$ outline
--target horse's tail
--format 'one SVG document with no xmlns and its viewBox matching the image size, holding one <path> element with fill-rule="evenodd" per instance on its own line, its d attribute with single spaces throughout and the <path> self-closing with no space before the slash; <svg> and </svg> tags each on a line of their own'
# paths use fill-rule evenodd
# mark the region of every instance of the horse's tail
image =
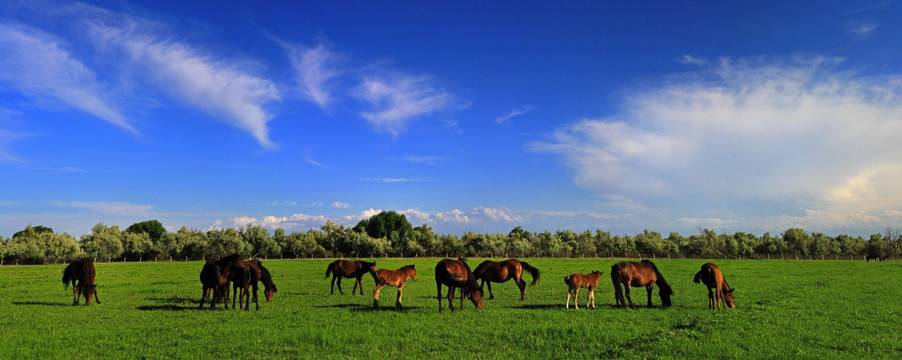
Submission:
<svg viewBox="0 0 902 360">
<path fill-rule="evenodd" d="M 522 267 L 528 271 L 531 275 L 533 279 L 532 283 L 529 285 L 533 286 L 536 285 L 540 278 L 540 271 L 536 268 L 532 266 L 525 262 L 520 261 L 520 263 Z"/>
<path fill-rule="evenodd" d="M 696 273 L 693 280 L 695 283 L 699 283 L 701 282 L 701 278 L 704 270 L 700 270 L 700 271 Z"/>
<path fill-rule="evenodd" d="M 336 260 L 328 265 L 324 278 L 324 279 L 329 277 L 333 270 L 333 266 L 337 263 L 338 260 Z"/>
<path fill-rule="evenodd" d="M 73 270 L 73 266 L 71 263 L 64 269 L 63 274 L 62 281 L 66 289 L 67 287 L 68 289 L 69 284 L 74 278 Z"/>
</svg>

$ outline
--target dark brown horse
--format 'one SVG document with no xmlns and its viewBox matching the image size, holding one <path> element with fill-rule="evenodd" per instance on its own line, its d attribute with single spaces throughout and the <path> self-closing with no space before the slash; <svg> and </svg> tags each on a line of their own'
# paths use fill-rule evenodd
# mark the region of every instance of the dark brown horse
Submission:
<svg viewBox="0 0 902 360">
<path fill-rule="evenodd" d="M 341 283 L 342 278 L 354 278 L 356 279 L 354 288 L 352 290 L 352 294 L 354 294 L 359 285 L 360 289 L 360 294 L 363 294 L 361 279 L 363 275 L 372 271 L 375 269 L 375 262 L 341 260 L 337 260 L 329 264 L 324 278 L 328 278 L 331 273 L 333 276 L 331 283 L 331 290 L 330 294 L 334 294 L 335 283 L 337 278 L 339 292 L 343 294 Z"/>
<path fill-rule="evenodd" d="M 595 302 L 594 289 L 595 289 L 602 273 L 601 271 L 595 271 L 587 275 L 575 273 L 565 277 L 564 281 L 568 286 L 567 302 L 565 308 L 569 309 L 569 305 L 571 294 L 573 298 L 575 307 L 578 311 L 578 293 L 580 288 L 587 288 L 589 293 L 587 299 L 586 308 L 588 308 L 590 303 L 593 309 L 596 309 Z"/>
<path fill-rule="evenodd" d="M 73 287 L 73 305 L 77 305 L 81 295 L 85 296 L 85 305 L 90 305 L 92 297 L 96 298 L 98 304 L 101 304 L 96 290 L 95 275 L 95 269 L 92 260 L 88 259 L 78 259 L 69 264 L 64 270 L 62 280 L 67 289 L 70 283 Z"/>
<path fill-rule="evenodd" d="M 230 272 L 229 279 L 233 284 L 233 294 L 232 299 L 233 309 L 235 309 L 235 302 L 237 297 L 238 303 L 238 307 L 243 307 L 244 310 L 249 310 L 249 304 L 251 297 L 251 290 L 253 293 L 253 299 L 256 304 L 256 310 L 259 310 L 258 295 L 257 297 L 259 276 L 256 270 L 245 262 L 241 262 L 238 267 L 236 267 Z"/>
<path fill-rule="evenodd" d="M 267 301 L 273 301 L 274 293 L 278 291 L 276 286 L 272 280 L 272 277 L 268 269 L 264 267 L 260 261 L 256 259 L 245 261 L 245 265 L 252 268 L 256 271 L 258 280 L 264 284 L 264 294 Z"/>
<path fill-rule="evenodd" d="M 212 290 L 212 296 L 210 304 L 212 310 L 217 302 L 222 302 L 227 309 L 229 304 L 224 300 L 228 292 L 228 284 L 230 280 L 231 273 L 238 268 L 243 261 L 243 255 L 234 253 L 226 257 L 216 260 L 207 261 L 203 267 L 199 277 L 203 287 L 202 298 L 198 308 L 202 308 L 205 300 Z"/>
<path fill-rule="evenodd" d="M 693 281 L 696 283 L 704 283 L 708 290 L 709 308 L 714 309 L 716 304 L 717 310 L 721 309 L 721 303 L 723 303 L 724 307 L 735 308 L 735 303 L 733 295 L 734 290 L 727 284 L 719 267 L 711 262 L 701 265 L 701 270 L 696 273 Z"/>
<path fill-rule="evenodd" d="M 379 308 L 379 295 L 381 288 L 387 285 L 399 288 L 398 289 L 396 303 L 397 309 L 402 309 L 402 289 L 408 278 L 411 278 L 415 281 L 417 281 L 417 275 L 414 265 L 408 265 L 396 270 L 381 269 L 371 272 L 375 282 L 373 308 Z"/>
<path fill-rule="evenodd" d="M 441 304 L 442 299 L 441 290 L 443 284 L 449 287 L 447 296 L 450 310 L 454 310 L 452 301 L 454 297 L 455 288 L 461 288 L 461 293 L 460 308 L 463 309 L 463 301 L 464 297 L 468 297 L 473 303 L 476 308 L 483 308 L 483 290 L 478 284 L 477 280 L 470 268 L 463 259 L 453 260 L 447 258 L 440 261 L 435 268 L 435 276 L 437 288 L 437 297 L 439 304 L 439 313 L 442 309 Z"/>
<path fill-rule="evenodd" d="M 526 283 L 522 279 L 523 269 L 527 270 L 531 275 L 533 279 L 531 286 L 534 286 L 539 280 L 540 273 L 538 269 L 525 262 L 522 262 L 515 259 L 511 259 L 503 261 L 497 262 L 487 260 L 478 265 L 473 272 L 476 277 L 482 281 L 480 286 L 488 284 L 489 300 L 494 298 L 492 291 L 491 282 L 503 283 L 513 278 L 521 293 L 521 300 L 525 300 L 525 291 Z"/>
<path fill-rule="evenodd" d="M 621 284 L 625 290 L 627 300 L 632 308 L 636 308 L 630 296 L 630 287 L 646 287 L 648 299 L 647 306 L 652 308 L 652 290 L 656 284 L 660 287 L 659 294 L 662 302 L 662 306 L 671 306 L 671 297 L 673 293 L 671 288 L 657 268 L 654 263 L 646 259 L 639 262 L 620 262 L 612 266 L 611 271 L 611 276 L 615 292 L 615 298 L 616 306 L 626 307 Z"/>
</svg>

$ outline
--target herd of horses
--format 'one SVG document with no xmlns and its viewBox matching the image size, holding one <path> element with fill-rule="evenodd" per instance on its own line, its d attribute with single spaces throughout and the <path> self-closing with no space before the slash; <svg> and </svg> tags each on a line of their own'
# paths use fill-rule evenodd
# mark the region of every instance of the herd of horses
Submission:
<svg viewBox="0 0 902 360">
<path fill-rule="evenodd" d="M 435 267 L 435 277 L 439 312 L 442 312 L 442 287 L 447 287 L 448 308 L 453 311 L 456 294 L 459 290 L 459 308 L 464 309 L 464 298 L 469 299 L 477 309 L 483 307 L 483 286 L 488 285 L 489 299 L 493 299 L 491 282 L 502 283 L 513 280 L 520 290 L 520 300 L 524 300 L 526 284 L 522 277 L 525 270 L 533 277 L 530 286 L 536 285 L 540 278 L 540 270 L 526 263 L 515 259 L 500 261 L 485 260 L 472 271 L 465 259 L 445 259 L 438 262 Z M 277 289 L 268 270 L 256 259 L 247 259 L 238 253 L 215 260 L 209 260 L 204 264 L 199 277 L 202 284 L 202 296 L 198 308 L 203 308 L 205 300 L 210 297 L 210 310 L 219 302 L 228 310 L 229 285 L 232 289 L 232 308 L 242 308 L 248 311 L 251 298 L 259 311 L 258 295 L 258 283 L 263 283 L 266 300 L 271 302 Z M 636 261 L 622 261 L 613 265 L 610 272 L 615 294 L 615 306 L 636 308 L 630 294 L 631 287 L 645 287 L 647 294 L 647 306 L 652 308 L 652 294 L 654 287 L 658 287 L 662 306 L 671 306 L 672 289 L 654 263 L 648 260 Z M 342 278 L 355 278 L 353 294 L 359 289 L 363 295 L 362 277 L 369 273 L 375 281 L 373 308 L 379 308 L 379 293 L 385 285 L 398 288 L 395 307 L 402 310 L 402 292 L 407 279 L 417 280 L 415 265 L 408 265 L 396 270 L 376 269 L 375 262 L 342 260 L 328 264 L 325 279 L 332 275 L 331 295 L 337 282 L 339 292 L 343 294 L 341 283 Z M 734 289 L 727 284 L 719 267 L 712 263 L 705 263 L 695 275 L 694 282 L 707 286 L 710 309 L 735 308 Z M 80 297 L 84 296 L 86 305 L 90 304 L 92 297 L 100 304 L 96 289 L 94 264 L 90 259 L 79 259 L 68 265 L 63 272 L 63 282 L 67 287 L 71 282 L 74 297 L 73 304 L 77 305 Z M 601 270 L 587 274 L 574 273 L 565 277 L 564 281 L 568 287 L 565 309 L 569 309 L 570 299 L 574 298 L 574 306 L 578 309 L 578 293 L 581 288 L 587 288 L 588 294 L 585 307 L 595 308 L 594 291 L 602 274 Z"/>
</svg>

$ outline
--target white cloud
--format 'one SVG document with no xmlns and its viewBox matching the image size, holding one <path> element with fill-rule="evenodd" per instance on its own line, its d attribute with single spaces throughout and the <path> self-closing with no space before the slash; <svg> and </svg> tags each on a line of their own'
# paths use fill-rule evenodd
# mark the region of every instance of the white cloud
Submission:
<svg viewBox="0 0 902 360">
<path fill-rule="evenodd" d="M 342 56 L 330 50 L 323 44 L 313 48 L 297 45 L 283 44 L 291 60 L 297 82 L 301 88 L 301 92 L 305 99 L 312 101 L 325 110 L 334 100 L 333 94 L 335 90 L 330 82 L 342 73 L 337 64 Z"/>
<path fill-rule="evenodd" d="M 499 124 L 507 123 L 511 118 L 525 114 L 530 112 L 536 108 L 531 105 L 524 105 L 512 110 L 506 114 L 502 116 L 495 119 L 495 122 Z"/>
<path fill-rule="evenodd" d="M 419 116 L 450 109 L 456 106 L 454 97 L 443 90 L 436 88 L 427 77 L 420 77 L 403 74 L 396 74 L 388 76 L 369 76 L 364 79 L 355 93 L 357 97 L 369 104 L 372 110 L 362 112 L 361 116 L 368 121 L 379 130 L 388 132 L 396 136 L 406 129 L 407 125 Z"/>
<path fill-rule="evenodd" d="M 331 207 L 336 208 L 343 208 L 345 209 L 350 208 L 350 205 L 346 203 L 338 202 L 340 201 L 336 201 L 331 204 Z"/>
<path fill-rule="evenodd" d="M 691 65 L 704 66 L 708 64 L 707 59 L 686 54 L 679 59 L 677 61 L 683 64 Z"/>
<path fill-rule="evenodd" d="M 273 116 L 267 109 L 268 104 L 281 99 L 279 90 L 272 81 L 255 76 L 239 66 L 237 62 L 228 63 L 187 44 L 173 40 L 169 35 L 158 33 L 155 27 L 147 25 L 147 21 L 122 15 L 115 16 L 117 21 L 110 21 L 107 17 L 115 14 L 105 12 L 104 16 L 84 19 L 89 33 L 97 43 L 98 48 L 106 51 L 121 50 L 128 55 L 120 65 L 130 68 L 132 72 L 143 75 L 165 92 L 190 106 L 195 107 L 222 121 L 248 132 L 265 148 L 276 148 L 275 144 L 270 140 L 267 124 Z"/>
<path fill-rule="evenodd" d="M 842 60 L 812 57 L 791 62 L 770 60 L 742 61 L 724 60 L 704 72 L 671 79 L 654 87 L 635 90 L 620 113 L 606 118 L 580 120 L 556 131 L 549 141 L 531 143 L 532 151 L 560 154 L 568 166 L 574 169 L 576 183 L 610 198 L 619 198 L 639 205 L 636 211 L 645 216 L 662 216 L 653 222 L 674 218 L 705 219 L 703 212 L 721 208 L 735 209 L 736 215 L 761 228 L 771 228 L 779 223 L 792 222 L 818 228 L 884 226 L 901 220 L 887 217 L 888 211 L 897 210 L 902 188 L 896 179 L 902 178 L 902 146 L 897 137 L 902 133 L 902 76 L 861 76 L 836 70 Z M 719 218 L 722 223 L 736 220 Z"/>
<path fill-rule="evenodd" d="M 82 202 L 75 201 L 69 202 L 59 202 L 51 202 L 51 204 L 59 206 L 84 209 L 101 214 L 123 216 L 144 216 L 149 215 L 154 206 L 148 205 L 133 204 L 125 202 L 108 202 L 104 201 Z"/>
<path fill-rule="evenodd" d="M 43 101 L 49 100 L 54 103 L 58 102 L 93 115 L 131 133 L 137 133 L 112 99 L 113 90 L 101 83 L 91 69 L 73 55 L 65 41 L 51 34 L 26 26 L 0 23 L 0 80 L 25 95 Z"/>
<path fill-rule="evenodd" d="M 871 22 L 866 22 L 862 23 L 858 23 L 848 26 L 848 33 L 857 39 L 862 40 L 869 38 L 877 29 L 879 26 L 878 24 Z"/>
<path fill-rule="evenodd" d="M 406 178 L 365 178 L 361 180 L 368 181 L 378 182 L 391 183 L 396 183 L 417 182 L 424 182 L 429 181 L 424 179 Z"/>
</svg>

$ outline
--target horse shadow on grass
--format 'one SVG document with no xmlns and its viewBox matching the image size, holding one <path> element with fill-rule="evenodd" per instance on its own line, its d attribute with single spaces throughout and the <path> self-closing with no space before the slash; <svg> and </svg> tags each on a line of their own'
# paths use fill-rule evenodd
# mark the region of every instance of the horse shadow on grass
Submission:
<svg viewBox="0 0 902 360">
<path fill-rule="evenodd" d="M 385 311 L 406 313 L 411 310 L 417 309 L 421 309 L 423 307 L 415 306 L 404 306 L 400 311 L 394 306 L 381 306 L 377 308 L 373 308 L 372 306 L 362 306 L 360 307 L 352 308 L 351 311 L 356 312 L 381 312 Z"/>
<path fill-rule="evenodd" d="M 11 303 L 14 305 L 26 305 L 49 306 L 66 306 L 70 307 L 74 305 L 70 302 L 61 302 L 63 303 L 55 302 L 30 301 L 15 301 Z"/>
<path fill-rule="evenodd" d="M 193 298 L 173 296 L 175 297 L 163 298 L 158 297 L 156 298 L 151 298 L 148 300 L 164 303 L 159 305 L 145 305 L 137 307 L 138 310 L 145 311 L 175 311 L 192 310 L 197 309 L 197 304 L 199 304 L 199 300 Z"/>
</svg>

